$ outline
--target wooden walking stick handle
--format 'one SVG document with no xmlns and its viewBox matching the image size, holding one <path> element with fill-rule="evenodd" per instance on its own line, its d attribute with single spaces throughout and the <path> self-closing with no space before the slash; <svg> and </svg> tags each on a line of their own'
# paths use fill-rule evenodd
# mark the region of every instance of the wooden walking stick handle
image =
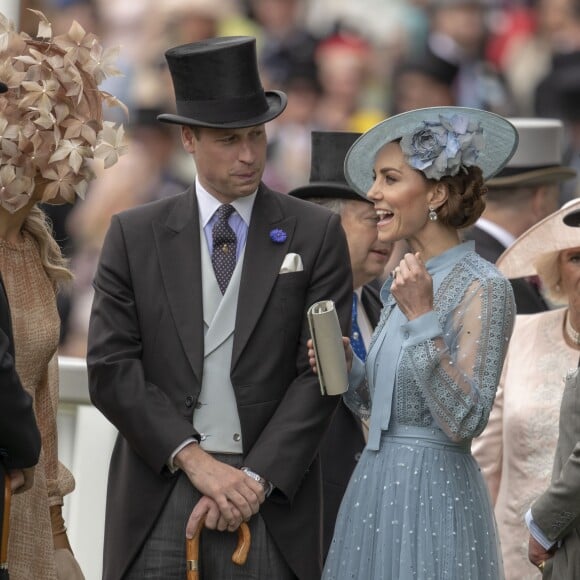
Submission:
<svg viewBox="0 0 580 580">
<path fill-rule="evenodd" d="M 242 522 L 237 531 L 238 533 L 238 543 L 236 549 L 232 555 L 232 562 L 237 565 L 241 566 L 245 564 L 247 559 L 251 543 L 251 535 L 249 527 L 246 522 Z"/>
<path fill-rule="evenodd" d="M 10 518 L 11 494 L 12 494 L 11 487 L 11 479 L 8 473 L 6 471 L 4 479 L 4 508 L 3 513 L 0 543 L 0 568 L 6 569 L 7 563 L 8 542 Z"/>
<path fill-rule="evenodd" d="M 187 577 L 187 580 L 199 580 L 199 546 L 201 533 L 205 525 L 205 517 L 200 520 L 196 530 L 192 538 L 186 540 Z M 233 563 L 241 566 L 245 564 L 249 551 L 251 543 L 251 534 L 248 526 L 246 522 L 242 522 L 238 530 L 238 544 L 232 556 Z"/>
</svg>

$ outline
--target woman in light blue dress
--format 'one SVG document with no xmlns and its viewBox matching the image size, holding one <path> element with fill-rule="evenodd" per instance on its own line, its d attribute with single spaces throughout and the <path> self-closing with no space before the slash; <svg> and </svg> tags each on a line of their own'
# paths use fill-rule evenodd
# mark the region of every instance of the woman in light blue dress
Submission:
<svg viewBox="0 0 580 580">
<path fill-rule="evenodd" d="M 491 409 L 515 315 L 513 295 L 509 282 L 489 263 L 476 254 L 472 242 L 461 243 L 458 229 L 472 225 L 484 209 L 483 181 L 505 166 L 517 144 L 517 132 L 505 119 L 483 111 L 454 107 L 440 107 L 413 111 L 387 119 L 363 135 L 346 155 L 345 171 L 350 184 L 374 202 L 378 217 L 379 238 L 385 241 L 406 240 L 413 252 L 406 254 L 382 289 L 383 312 L 371 343 L 366 365 L 354 357 L 345 399 L 351 408 L 370 421 L 369 439 L 343 499 L 323 576 L 324 580 L 472 580 L 504 578 L 493 513 L 484 481 L 470 450 L 471 439 L 483 431 Z M 347 346 L 347 359 L 352 359 L 352 350 Z"/>
</svg>

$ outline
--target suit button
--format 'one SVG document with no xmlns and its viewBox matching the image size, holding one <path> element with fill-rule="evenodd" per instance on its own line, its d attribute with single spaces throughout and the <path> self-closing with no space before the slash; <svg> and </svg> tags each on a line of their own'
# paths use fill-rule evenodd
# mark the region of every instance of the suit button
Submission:
<svg viewBox="0 0 580 580">
<path fill-rule="evenodd" d="M 185 403 L 186 407 L 191 408 L 193 404 L 193 397 L 191 396 L 187 396 L 185 400 Z"/>
<path fill-rule="evenodd" d="M 357 461 L 358 462 L 361 456 L 361 452 L 356 452 L 358 453 L 355 453 L 354 457 L 355 461 Z"/>
<path fill-rule="evenodd" d="M 238 433 L 234 433 L 233 438 L 233 440 L 237 442 L 240 441 L 241 437 L 242 436 Z"/>
</svg>

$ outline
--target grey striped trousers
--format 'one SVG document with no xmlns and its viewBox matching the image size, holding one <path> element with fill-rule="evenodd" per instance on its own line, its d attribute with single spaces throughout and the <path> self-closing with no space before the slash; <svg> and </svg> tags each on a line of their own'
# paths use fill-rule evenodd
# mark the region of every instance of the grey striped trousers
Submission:
<svg viewBox="0 0 580 580">
<path fill-rule="evenodd" d="M 192 510 L 201 496 L 182 472 L 157 521 L 136 559 L 124 580 L 186 580 L 185 526 Z M 271 537 L 259 512 L 249 523 L 251 534 L 251 549 L 246 564 L 240 567 L 232 563 L 231 557 L 235 550 L 237 542 L 237 533 L 222 532 L 206 529 L 202 531 L 200 546 L 200 580 L 296 580 L 296 577 L 289 568 Z M 235 455 L 215 454 L 216 459 L 237 467 L 241 465 L 241 456 Z"/>
</svg>

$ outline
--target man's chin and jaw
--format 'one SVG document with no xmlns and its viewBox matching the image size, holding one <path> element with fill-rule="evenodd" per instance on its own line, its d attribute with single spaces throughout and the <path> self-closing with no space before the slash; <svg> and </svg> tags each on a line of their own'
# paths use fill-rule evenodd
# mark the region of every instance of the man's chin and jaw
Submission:
<svg viewBox="0 0 580 580">
<path fill-rule="evenodd" d="M 359 253 L 359 255 L 362 259 L 356 260 L 351 258 L 351 265 L 353 273 L 353 280 L 355 285 L 355 289 L 369 283 L 378 278 L 381 279 L 384 274 L 384 270 L 390 258 L 391 250 L 381 248 L 380 250 L 377 250 L 369 248 L 363 258 Z"/>
<path fill-rule="evenodd" d="M 365 273 L 368 280 L 367 283 L 377 278 L 381 278 L 384 274 L 384 270 L 389 260 L 390 253 L 381 253 L 371 250 L 365 263 Z"/>
<path fill-rule="evenodd" d="M 208 192 L 222 203 L 231 203 L 241 198 L 249 196 L 256 192 L 261 182 L 262 170 L 256 170 L 252 172 L 247 172 L 240 175 L 238 174 L 230 175 L 227 179 L 213 180 L 204 179 L 203 175 L 198 175 L 201 184 Z"/>
</svg>

